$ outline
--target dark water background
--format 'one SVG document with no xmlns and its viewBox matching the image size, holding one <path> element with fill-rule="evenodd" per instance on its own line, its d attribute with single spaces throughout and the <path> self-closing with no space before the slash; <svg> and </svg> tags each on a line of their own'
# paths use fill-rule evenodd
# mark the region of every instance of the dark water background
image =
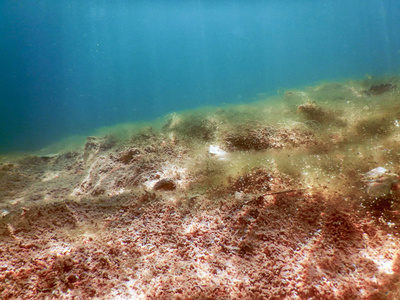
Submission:
<svg viewBox="0 0 400 300">
<path fill-rule="evenodd" d="M 64 136 L 72 134 L 84 134 L 93 128 L 125 122 L 153 119 L 173 111 L 202 106 L 250 101 L 259 93 L 275 93 L 280 89 L 299 87 L 321 81 L 400 72 L 400 2 L 396 0 L 336 0 L 204 1 L 78 0 L 1 0 L 0 5 L 0 151 L 35 149 Z"/>
</svg>

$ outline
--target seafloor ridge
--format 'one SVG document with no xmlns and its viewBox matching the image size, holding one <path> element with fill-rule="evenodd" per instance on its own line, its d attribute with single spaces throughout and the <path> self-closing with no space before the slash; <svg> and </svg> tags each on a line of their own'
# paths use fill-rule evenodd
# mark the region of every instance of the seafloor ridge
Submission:
<svg viewBox="0 0 400 300">
<path fill-rule="evenodd" d="M 1 156 L 0 179 L 0 299 L 100 298 L 105 299 L 400 299 L 400 244 L 399 234 L 400 212 L 400 81 L 399 77 L 369 78 L 364 80 L 322 84 L 303 90 L 293 90 L 255 103 L 197 110 L 169 115 L 164 120 L 143 126 L 126 124 L 105 130 L 101 135 L 88 137 L 81 147 L 67 147 L 51 154 L 55 146 L 33 155 Z"/>
</svg>

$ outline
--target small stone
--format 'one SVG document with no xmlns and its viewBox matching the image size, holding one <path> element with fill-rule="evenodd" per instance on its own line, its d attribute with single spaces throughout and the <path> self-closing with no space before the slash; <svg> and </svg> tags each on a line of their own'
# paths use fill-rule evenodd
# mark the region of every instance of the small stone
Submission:
<svg viewBox="0 0 400 300">
<path fill-rule="evenodd" d="M 42 199 L 43 196 L 39 194 L 35 194 L 37 195 L 32 195 L 30 198 L 31 201 L 37 201 L 41 199 Z"/>
<path fill-rule="evenodd" d="M 79 278 L 78 276 L 74 274 L 70 274 L 67 278 L 67 282 L 71 284 L 76 282 L 80 279 Z"/>
<path fill-rule="evenodd" d="M 92 192 L 91 195 L 94 196 L 99 196 L 105 194 L 105 189 L 100 187 L 96 187 Z"/>
<path fill-rule="evenodd" d="M 4 209 L 3 209 L 1 210 L 0 211 L 0 216 L 2 217 L 6 217 L 10 212 Z"/>
<path fill-rule="evenodd" d="M 377 167 L 364 174 L 364 181 L 366 188 L 366 192 L 370 197 L 374 198 L 378 198 L 385 197 L 389 195 L 394 184 L 399 182 L 398 175 L 391 173 L 386 169 L 382 167 Z"/>
<path fill-rule="evenodd" d="M 157 182 L 156 182 L 153 188 L 153 190 L 171 191 L 176 189 L 176 185 L 174 181 L 171 179 L 163 179 Z"/>
<path fill-rule="evenodd" d="M 141 153 L 140 150 L 136 149 L 130 149 L 122 153 L 119 159 L 119 160 L 125 164 L 127 164 L 131 162 L 135 156 L 140 154 Z"/>
<path fill-rule="evenodd" d="M 242 192 L 238 192 L 237 190 L 234 195 L 236 200 L 242 200 L 244 195 L 244 193 Z"/>
</svg>

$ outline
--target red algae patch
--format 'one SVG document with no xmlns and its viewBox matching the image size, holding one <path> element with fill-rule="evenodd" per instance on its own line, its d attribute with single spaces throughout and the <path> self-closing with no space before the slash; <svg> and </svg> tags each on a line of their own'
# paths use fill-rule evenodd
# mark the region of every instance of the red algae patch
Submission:
<svg viewBox="0 0 400 300">
<path fill-rule="evenodd" d="M 320 193 L 288 192 L 289 193 L 256 197 L 245 203 L 226 205 L 206 211 L 188 212 L 158 198 L 130 198 L 117 201 L 112 205 L 99 203 L 65 203 L 50 207 L 33 208 L 24 215 L 17 216 L 7 235 L 2 237 L 0 290 L 2 299 L 40 299 L 46 297 L 74 298 L 137 299 L 258 299 L 274 298 L 297 299 L 368 299 L 373 295 L 392 291 L 399 276 L 400 245 L 396 238 L 382 229 L 373 228 L 371 220 L 330 206 Z"/>
</svg>

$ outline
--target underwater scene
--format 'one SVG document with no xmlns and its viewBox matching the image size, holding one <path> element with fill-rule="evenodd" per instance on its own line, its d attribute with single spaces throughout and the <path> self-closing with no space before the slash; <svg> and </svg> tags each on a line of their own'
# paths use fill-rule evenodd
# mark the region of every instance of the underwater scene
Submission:
<svg viewBox="0 0 400 300">
<path fill-rule="evenodd" d="M 79 1 L 5 0 L 0 3 L 0 273 L 0 299 L 372 299 L 400 299 L 400 30 L 400 3 L 393 0 L 216 1 L 200 0 L 176 1 Z"/>
</svg>

